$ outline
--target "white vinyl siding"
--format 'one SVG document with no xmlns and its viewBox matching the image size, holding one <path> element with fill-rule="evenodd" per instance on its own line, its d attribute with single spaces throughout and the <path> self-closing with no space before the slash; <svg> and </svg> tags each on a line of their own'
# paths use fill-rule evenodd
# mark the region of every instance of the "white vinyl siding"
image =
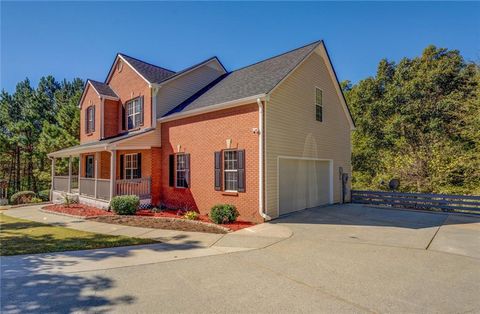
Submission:
<svg viewBox="0 0 480 314">
<path fill-rule="evenodd" d="M 265 109 L 266 159 L 265 173 L 266 181 L 266 213 L 272 217 L 277 217 L 279 213 L 279 197 L 278 162 L 279 156 L 284 156 L 333 160 L 333 202 L 340 202 L 342 185 L 338 175 L 339 167 L 343 167 L 344 172 L 351 174 L 351 162 L 350 125 L 342 106 L 334 84 L 324 59 L 327 55 L 314 53 L 305 60 L 271 95 Z M 317 102 L 316 98 L 315 87 L 322 89 L 322 104 L 329 104 L 323 107 L 323 122 L 319 123 L 313 116 L 313 107 Z"/>
</svg>

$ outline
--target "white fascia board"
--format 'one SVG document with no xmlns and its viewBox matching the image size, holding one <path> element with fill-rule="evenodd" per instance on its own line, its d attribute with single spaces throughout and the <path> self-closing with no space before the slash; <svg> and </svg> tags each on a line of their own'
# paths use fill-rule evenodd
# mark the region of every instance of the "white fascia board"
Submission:
<svg viewBox="0 0 480 314">
<path fill-rule="evenodd" d="M 83 153 L 102 151 L 107 149 L 107 145 L 103 144 L 98 144 L 100 145 L 94 145 L 86 147 L 67 149 L 47 154 L 48 157 L 59 158 L 73 156 L 77 156 Z"/>
<path fill-rule="evenodd" d="M 176 113 L 169 116 L 157 119 L 158 122 L 165 122 L 179 119 L 211 112 L 230 108 L 248 104 L 251 103 L 256 103 L 256 99 L 264 100 L 266 96 L 265 94 L 260 94 L 258 95 L 252 96 L 236 100 L 226 102 L 222 103 L 201 108 L 195 109 L 189 111 Z"/>
</svg>

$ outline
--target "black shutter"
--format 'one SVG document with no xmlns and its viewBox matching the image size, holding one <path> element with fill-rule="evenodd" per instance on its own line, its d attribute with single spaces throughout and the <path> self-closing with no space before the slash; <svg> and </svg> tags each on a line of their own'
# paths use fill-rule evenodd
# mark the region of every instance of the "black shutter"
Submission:
<svg viewBox="0 0 480 314">
<path fill-rule="evenodd" d="M 190 154 L 185 154 L 185 173 L 186 187 L 189 188 L 190 186 Z"/>
<path fill-rule="evenodd" d="M 143 125 L 144 123 L 144 97 L 142 97 L 144 96 L 140 97 L 139 101 L 140 101 L 141 114 L 140 115 L 140 125 Z"/>
<path fill-rule="evenodd" d="M 245 192 L 245 150 L 238 150 L 237 152 L 238 164 L 238 168 L 237 172 L 238 176 L 238 192 Z"/>
<path fill-rule="evenodd" d="M 141 165 L 142 158 L 141 153 L 138 153 L 137 156 L 137 176 L 138 178 L 142 178 L 142 163 Z"/>
<path fill-rule="evenodd" d="M 169 186 L 173 187 L 175 182 L 174 181 L 174 170 L 175 156 L 174 154 L 170 154 L 169 157 Z"/>
<path fill-rule="evenodd" d="M 120 155 L 120 179 L 124 179 L 124 155 L 122 155 L 124 154 Z"/>
<path fill-rule="evenodd" d="M 221 152 L 215 152 L 214 155 L 215 162 L 214 163 L 215 178 L 214 183 L 215 191 L 216 189 L 218 191 L 222 189 L 221 177 L 221 168 L 222 170 L 221 163 Z"/>
<path fill-rule="evenodd" d="M 126 120 L 126 114 L 125 105 L 122 105 L 122 130 L 126 130 L 126 124 L 125 126 Z"/>
<path fill-rule="evenodd" d="M 92 113 L 93 128 L 92 128 L 91 132 L 95 132 L 95 106 L 93 106 Z"/>
</svg>

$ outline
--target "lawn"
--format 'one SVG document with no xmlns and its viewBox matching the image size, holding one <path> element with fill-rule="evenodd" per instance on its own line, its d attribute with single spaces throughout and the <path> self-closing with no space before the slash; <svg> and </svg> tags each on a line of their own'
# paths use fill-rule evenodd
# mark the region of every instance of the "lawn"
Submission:
<svg viewBox="0 0 480 314">
<path fill-rule="evenodd" d="M 158 241 L 147 239 L 133 238 L 122 236 L 115 236 L 98 234 L 49 225 L 10 217 L 0 213 L 0 255 L 11 255 L 66 251 L 114 247 L 154 243 Z"/>
</svg>

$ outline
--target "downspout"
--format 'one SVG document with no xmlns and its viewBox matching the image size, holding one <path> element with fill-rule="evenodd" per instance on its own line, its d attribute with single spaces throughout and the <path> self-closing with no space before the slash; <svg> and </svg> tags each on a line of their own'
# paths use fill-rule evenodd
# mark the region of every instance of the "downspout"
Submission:
<svg viewBox="0 0 480 314">
<path fill-rule="evenodd" d="M 263 165 L 264 159 L 263 155 L 264 147 L 264 143 L 263 139 L 264 135 L 263 121 L 264 117 L 264 110 L 262 101 L 257 97 L 257 102 L 259 109 L 259 167 L 259 215 L 266 220 L 271 220 L 271 217 L 266 214 L 264 210 L 264 174 Z"/>
</svg>

